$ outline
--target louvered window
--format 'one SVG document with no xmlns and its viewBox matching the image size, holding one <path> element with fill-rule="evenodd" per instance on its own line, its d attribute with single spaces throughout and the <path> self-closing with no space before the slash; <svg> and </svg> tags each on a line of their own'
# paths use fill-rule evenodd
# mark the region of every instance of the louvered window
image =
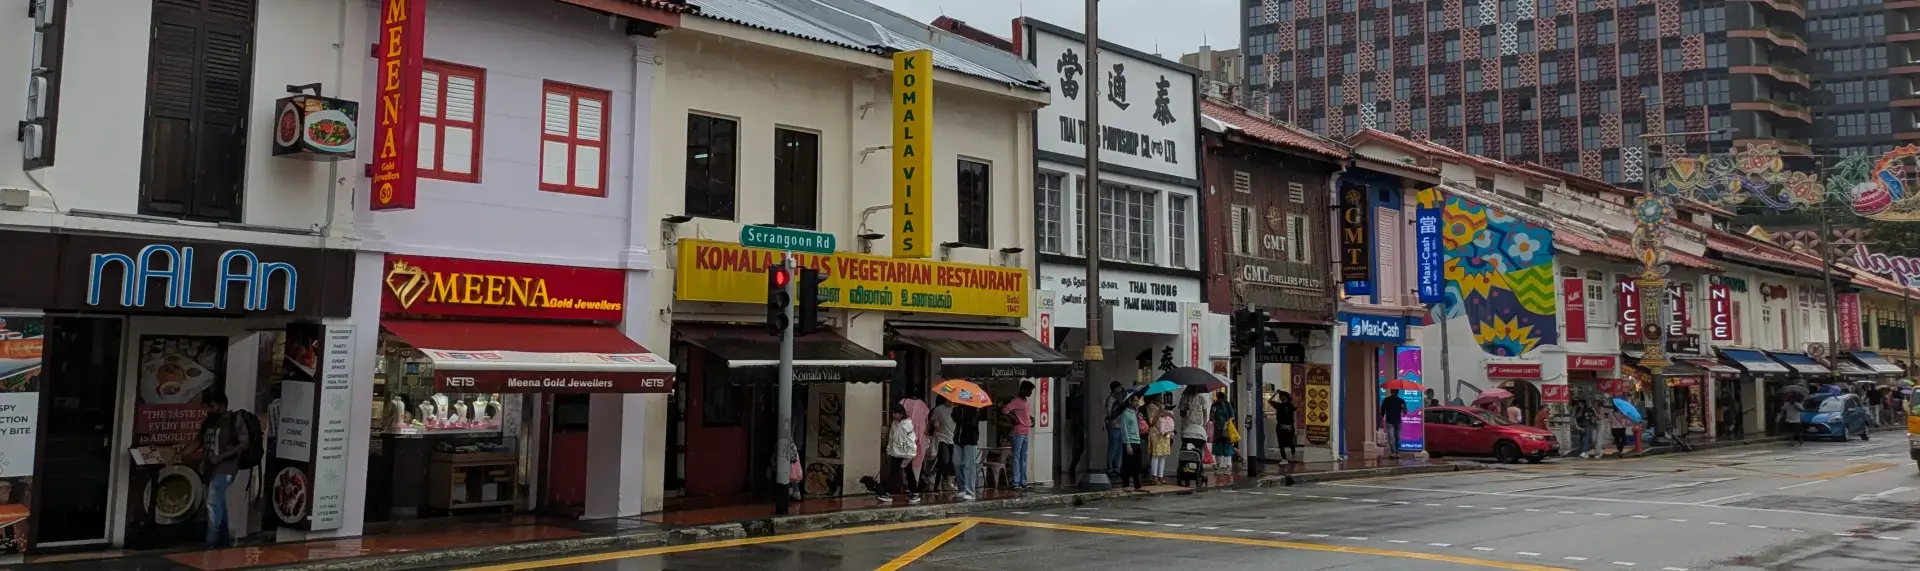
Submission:
<svg viewBox="0 0 1920 571">
<path fill-rule="evenodd" d="M 199 220 L 237 222 L 241 220 L 246 153 L 246 122 L 250 92 L 256 0 L 155 0 L 150 35 L 148 91 L 139 213 Z"/>
<path fill-rule="evenodd" d="M 543 101 L 540 187 L 544 190 L 592 196 L 606 196 L 606 180 L 608 149 L 605 127 L 610 106 L 610 94 L 605 91 L 548 81 L 545 85 Z"/>
<path fill-rule="evenodd" d="M 421 92 L 417 176 L 452 181 L 478 183 L 481 177 L 481 146 L 483 126 L 486 77 L 484 69 L 427 59 L 424 65 Z"/>
<path fill-rule="evenodd" d="M 1289 239 L 1287 243 L 1290 261 L 1302 263 L 1311 262 L 1309 236 L 1311 235 L 1307 218 L 1297 214 L 1288 214 L 1287 219 L 1287 230 Z"/>
<path fill-rule="evenodd" d="M 1254 256 L 1256 251 L 1255 244 L 1259 241 L 1258 230 L 1254 225 L 1254 215 L 1250 207 L 1243 206 L 1231 206 L 1231 225 L 1234 253 L 1243 256 Z"/>
<path fill-rule="evenodd" d="M 1403 263 L 1398 254 L 1401 211 L 1379 206 L 1376 210 L 1377 232 L 1377 266 L 1380 270 L 1378 277 L 1379 282 L 1378 299 L 1381 304 L 1398 304 L 1405 286 L 1402 282 L 1402 267 Z"/>
</svg>

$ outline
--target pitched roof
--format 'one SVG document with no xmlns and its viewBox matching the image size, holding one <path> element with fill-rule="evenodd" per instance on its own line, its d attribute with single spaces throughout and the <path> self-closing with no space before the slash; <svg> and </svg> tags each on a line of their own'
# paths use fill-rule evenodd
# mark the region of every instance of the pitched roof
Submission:
<svg viewBox="0 0 1920 571">
<path fill-rule="evenodd" d="M 1920 288 L 1907 288 L 1888 278 L 1851 265 L 1836 262 L 1836 268 L 1843 268 L 1852 274 L 1852 282 L 1857 285 L 1869 288 L 1890 295 L 1898 296 L 1903 295 L 1903 290 L 1907 290 L 1911 296 L 1920 297 Z"/>
<path fill-rule="evenodd" d="M 1424 154 L 1432 158 L 1486 168 L 1525 178 L 1555 180 L 1552 176 L 1488 158 L 1462 152 L 1431 141 L 1408 139 L 1395 134 L 1371 128 L 1359 130 L 1347 139 L 1348 146 L 1357 148 L 1365 140 L 1377 140 L 1410 152 Z"/>
<path fill-rule="evenodd" d="M 912 19 L 863 0 L 686 0 L 699 9 L 698 16 L 874 54 L 887 55 L 895 51 L 933 49 L 935 67 L 1034 91 L 1047 91 L 1048 87 L 1036 69 L 1017 56 Z"/>
<path fill-rule="evenodd" d="M 1575 249 L 1630 261 L 1638 260 L 1630 239 L 1609 234 L 1603 243 L 1572 232 L 1561 232 L 1557 227 L 1554 237 L 1557 242 L 1564 242 L 1566 246 Z M 1710 271 L 1724 271 L 1722 267 L 1706 259 L 1683 252 L 1669 250 L 1668 257 L 1669 263 L 1686 267 Z"/>
<path fill-rule="evenodd" d="M 1743 235 L 1736 234 L 1713 228 L 1705 228 L 1689 223 L 1681 222 L 1680 224 L 1700 231 L 1706 235 L 1709 249 L 1739 260 L 1775 266 L 1815 272 L 1821 271 L 1823 267 L 1819 258 L 1788 250 L 1774 244 Z M 1849 272 L 1839 272 L 1843 277 Z"/>
<path fill-rule="evenodd" d="M 1272 119 L 1256 116 L 1250 111 L 1235 105 L 1208 97 L 1202 100 L 1202 114 L 1249 137 L 1273 144 L 1314 153 L 1337 159 L 1344 159 L 1350 156 L 1349 150 L 1344 144 Z"/>
<path fill-rule="evenodd" d="M 698 8 L 687 3 L 687 0 L 621 0 L 625 2 L 643 7 L 656 9 L 676 13 L 685 13 L 696 12 Z"/>
</svg>

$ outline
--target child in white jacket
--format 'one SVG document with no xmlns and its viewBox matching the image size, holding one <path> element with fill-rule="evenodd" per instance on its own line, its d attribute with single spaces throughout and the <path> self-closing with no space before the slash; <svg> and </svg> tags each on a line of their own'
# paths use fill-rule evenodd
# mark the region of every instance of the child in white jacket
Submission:
<svg viewBox="0 0 1920 571">
<path fill-rule="evenodd" d="M 891 483 L 890 489 L 899 490 L 903 487 L 908 496 L 908 504 L 917 504 L 922 501 L 917 491 L 919 487 L 916 474 L 911 470 L 912 462 L 918 451 L 918 434 L 912 420 L 908 415 L 904 407 L 897 403 L 892 406 L 892 422 L 886 448 L 887 476 Z M 884 490 L 878 497 L 879 502 L 891 502 L 891 497 Z"/>
</svg>

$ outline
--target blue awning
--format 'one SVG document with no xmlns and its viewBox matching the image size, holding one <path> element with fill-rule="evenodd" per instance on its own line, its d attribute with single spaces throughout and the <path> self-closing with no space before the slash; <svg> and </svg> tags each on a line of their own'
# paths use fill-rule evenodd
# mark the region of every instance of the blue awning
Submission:
<svg viewBox="0 0 1920 571">
<path fill-rule="evenodd" d="M 1906 374 L 1904 370 L 1898 365 L 1891 362 L 1874 352 L 1870 351 L 1859 351 L 1851 353 L 1852 358 L 1860 364 L 1878 374 L 1893 375 L 1897 376 Z"/>
<path fill-rule="evenodd" d="M 1768 352 L 1767 354 L 1776 360 L 1791 367 L 1795 372 L 1805 375 L 1831 375 L 1832 371 L 1807 355 L 1799 353 L 1781 352 Z"/>
<path fill-rule="evenodd" d="M 1751 374 L 1784 374 L 1792 372 L 1787 367 L 1769 358 L 1760 351 L 1750 350 L 1720 349 L 1719 352 L 1723 361 Z"/>
</svg>

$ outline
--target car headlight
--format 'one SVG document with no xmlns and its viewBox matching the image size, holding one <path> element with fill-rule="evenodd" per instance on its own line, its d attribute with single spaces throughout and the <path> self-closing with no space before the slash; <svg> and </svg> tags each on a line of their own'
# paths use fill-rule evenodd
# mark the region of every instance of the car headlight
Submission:
<svg viewBox="0 0 1920 571">
<path fill-rule="evenodd" d="M 1812 421 L 1816 423 L 1826 423 L 1834 421 L 1836 416 L 1831 413 L 1823 413 L 1814 416 Z"/>
<path fill-rule="evenodd" d="M 1521 438 L 1537 441 L 1551 441 L 1553 437 L 1546 435 L 1524 434 Z"/>
</svg>

